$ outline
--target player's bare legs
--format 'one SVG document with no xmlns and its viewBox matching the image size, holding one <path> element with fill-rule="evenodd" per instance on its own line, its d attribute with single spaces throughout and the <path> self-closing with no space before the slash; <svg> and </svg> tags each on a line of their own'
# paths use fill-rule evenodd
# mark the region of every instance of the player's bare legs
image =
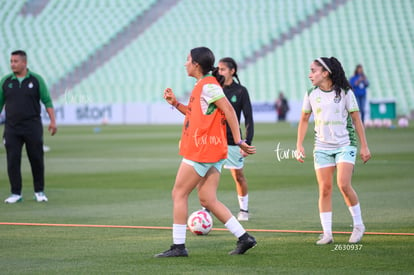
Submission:
<svg viewBox="0 0 414 275">
<path fill-rule="evenodd" d="M 352 175 L 354 167 L 354 165 L 350 163 L 341 162 L 343 163 L 337 163 L 337 183 L 338 187 L 342 194 L 344 199 L 347 206 L 353 206 L 357 204 L 358 204 L 358 198 L 356 193 L 351 184 Z"/>
<path fill-rule="evenodd" d="M 333 165 L 332 167 L 320 168 L 316 170 L 316 174 L 319 190 L 319 212 L 323 213 L 324 212 L 331 212 L 332 210 L 332 197 L 333 177 L 335 169 Z"/>
<path fill-rule="evenodd" d="M 335 165 L 330 167 L 320 168 L 316 170 L 316 175 L 318 183 L 319 189 L 319 211 L 321 223 L 323 230 L 323 234 L 320 239 L 317 243 L 319 245 L 328 244 L 333 242 L 332 231 L 332 195 L 333 177 L 335 169 Z"/>
<path fill-rule="evenodd" d="M 248 188 L 247 181 L 244 175 L 243 169 L 231 169 L 231 174 L 236 184 L 236 186 L 237 194 L 240 196 L 246 196 L 248 193 Z"/>
<path fill-rule="evenodd" d="M 354 165 L 350 163 L 337 163 L 337 183 L 339 188 L 348 207 L 350 212 L 353 219 L 353 231 L 348 242 L 355 243 L 359 242 L 362 238 L 365 231 L 365 227 L 363 223 L 361 211 L 359 202 L 357 194 L 353 188 L 351 183 Z"/>
<path fill-rule="evenodd" d="M 241 169 L 230 169 L 230 171 L 236 185 L 236 190 L 237 190 L 239 206 L 240 210 L 237 217 L 239 221 L 248 221 L 249 219 L 248 204 L 248 187 L 247 180 L 244 174 L 243 168 L 239 168 Z"/>
<path fill-rule="evenodd" d="M 174 224 L 187 224 L 188 206 L 188 198 L 193 189 L 195 188 L 202 178 L 198 174 L 191 165 L 184 162 L 181 162 L 179 169 L 177 173 L 175 183 L 172 191 L 173 209 L 173 220 Z"/>
<path fill-rule="evenodd" d="M 219 171 L 213 167 L 208 171 L 206 175 L 201 181 L 198 186 L 198 194 L 201 205 L 206 208 L 214 214 L 222 223 L 226 223 L 232 216 L 231 211 L 222 203 L 218 200 L 216 194 L 219 183 L 220 175 Z"/>
</svg>

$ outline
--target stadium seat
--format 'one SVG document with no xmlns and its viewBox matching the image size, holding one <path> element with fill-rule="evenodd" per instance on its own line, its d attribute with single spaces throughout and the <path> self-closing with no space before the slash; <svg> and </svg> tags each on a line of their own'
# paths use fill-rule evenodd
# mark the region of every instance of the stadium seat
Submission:
<svg viewBox="0 0 414 275">
<path fill-rule="evenodd" d="M 125 48 L 109 53 L 108 60 L 97 68 L 93 66 L 82 66 L 82 78 L 76 80 L 70 92 L 77 96 L 87 94 L 98 102 L 154 102 L 163 100 L 159 95 L 166 86 L 174 88 L 178 96 L 183 96 L 191 90 L 194 81 L 186 77 L 184 63 L 189 50 L 197 46 L 209 46 L 218 58 L 230 55 L 243 66 L 240 71 L 241 80 L 251 92 L 252 99 L 259 101 L 273 101 L 278 91 L 283 89 L 288 99 L 301 100 L 305 89 L 311 85 L 308 79 L 309 64 L 315 58 L 321 56 L 336 56 L 341 60 L 347 75 L 351 76 L 356 65 L 362 63 L 371 83 L 369 90 L 369 98 L 396 98 L 398 113 L 403 114 L 414 109 L 414 94 L 410 92 L 413 87 L 414 65 L 409 59 L 414 53 L 413 13 L 414 4 L 411 0 L 391 1 L 348 1 L 331 10 L 326 9 L 332 0 L 302 0 L 284 1 L 262 0 L 253 1 L 221 0 L 200 1 L 182 0 L 172 7 L 137 37 L 126 38 Z M 1 51 L 6 54 L 17 48 L 23 48 L 28 52 L 30 68 L 42 74 L 50 86 L 59 83 L 83 64 L 96 64 L 97 60 L 91 59 L 94 54 L 109 46 L 121 34 L 140 16 L 163 1 L 126 0 L 122 1 L 100 0 L 81 1 L 71 0 L 50 0 L 42 12 L 35 16 L 19 14 L 25 2 L 4 1 L 0 14 L 2 36 Z M 9 72 L 8 62 L 4 62 L 0 69 L 1 75 Z M 281 45 L 272 45 L 272 41 L 281 40 L 283 36 L 289 38 Z M 327 10 L 321 18 L 316 18 L 314 14 L 323 9 Z M 65 102 L 64 95 L 60 90 L 63 98 L 54 98 L 58 102 Z M 69 77 L 66 83 L 70 86 L 73 80 Z M 269 51 L 263 51 L 264 47 L 273 49 Z"/>
</svg>

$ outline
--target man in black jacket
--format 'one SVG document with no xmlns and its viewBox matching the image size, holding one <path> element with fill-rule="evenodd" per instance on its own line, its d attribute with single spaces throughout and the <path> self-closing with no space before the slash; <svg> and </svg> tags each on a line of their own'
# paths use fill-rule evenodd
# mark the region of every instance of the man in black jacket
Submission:
<svg viewBox="0 0 414 275">
<path fill-rule="evenodd" d="M 27 54 L 23 51 L 19 50 L 11 53 L 11 65 L 12 73 L 7 75 L 0 80 L 0 112 L 5 105 L 6 118 L 4 132 L 4 141 L 7 157 L 7 166 L 11 190 L 11 195 L 4 201 L 7 203 L 15 203 L 22 200 L 21 156 L 23 144 L 25 144 L 32 171 L 35 195 L 35 198 L 38 202 L 49 201 L 44 192 L 44 166 L 43 143 L 43 128 L 40 114 L 41 110 L 40 101 L 44 104 L 50 119 L 49 131 L 53 136 L 57 130 L 53 105 L 49 92 L 42 77 L 27 68 Z"/>
</svg>

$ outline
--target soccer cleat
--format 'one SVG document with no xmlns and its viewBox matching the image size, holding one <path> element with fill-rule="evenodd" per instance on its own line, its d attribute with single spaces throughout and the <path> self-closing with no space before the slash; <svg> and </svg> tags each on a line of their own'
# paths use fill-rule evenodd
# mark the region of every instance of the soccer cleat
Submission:
<svg viewBox="0 0 414 275">
<path fill-rule="evenodd" d="M 240 210 L 238 214 L 237 219 L 240 221 L 248 221 L 249 219 L 249 212 L 245 210 Z"/>
<path fill-rule="evenodd" d="M 365 226 L 363 225 L 356 225 L 358 226 L 354 226 L 352 233 L 349 240 L 349 243 L 356 243 L 360 242 L 364 234 L 365 230 Z"/>
<path fill-rule="evenodd" d="M 48 199 L 45 194 L 44 192 L 35 192 L 34 195 L 35 200 L 38 202 L 47 202 L 48 200 Z"/>
<path fill-rule="evenodd" d="M 7 198 L 6 198 L 4 202 L 7 203 L 11 204 L 19 202 L 23 201 L 22 200 L 22 196 L 20 195 L 12 194 Z"/>
<path fill-rule="evenodd" d="M 251 248 L 255 247 L 257 244 L 255 238 L 247 233 L 245 233 L 246 236 L 243 235 L 237 242 L 237 246 L 236 247 L 233 251 L 229 252 L 230 255 L 239 255 L 243 254 L 248 250 Z"/>
<path fill-rule="evenodd" d="M 320 238 L 316 243 L 318 245 L 323 245 L 330 244 L 334 242 L 333 237 L 332 235 L 326 235 L 322 234 L 321 233 Z"/>
<path fill-rule="evenodd" d="M 188 257 L 188 252 L 184 245 L 175 245 L 175 244 L 171 246 L 170 249 L 158 254 L 154 255 L 155 258 L 174 257 Z"/>
</svg>

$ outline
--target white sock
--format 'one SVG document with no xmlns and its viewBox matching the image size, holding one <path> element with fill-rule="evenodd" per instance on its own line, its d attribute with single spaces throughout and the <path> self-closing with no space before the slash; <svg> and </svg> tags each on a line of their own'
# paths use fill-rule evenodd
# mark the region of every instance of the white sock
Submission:
<svg viewBox="0 0 414 275">
<path fill-rule="evenodd" d="M 187 225 L 185 224 L 173 224 L 173 228 L 172 232 L 173 236 L 173 244 L 185 244 L 186 238 L 186 229 Z"/>
<path fill-rule="evenodd" d="M 225 226 L 232 234 L 238 238 L 243 235 L 243 234 L 247 232 L 245 230 L 238 220 L 233 216 L 225 223 Z"/>
<path fill-rule="evenodd" d="M 358 202 L 356 205 L 352 206 L 349 207 L 349 210 L 353 219 L 353 224 L 354 226 L 363 225 L 363 222 L 361 212 L 360 205 Z"/>
<path fill-rule="evenodd" d="M 333 235 L 332 234 L 332 212 L 321 212 L 320 215 L 321 224 L 322 226 L 324 235 L 329 236 Z"/>
<path fill-rule="evenodd" d="M 238 195 L 238 199 L 239 205 L 241 210 L 248 211 L 248 194 L 244 195 L 246 196 L 242 196 Z"/>
</svg>

